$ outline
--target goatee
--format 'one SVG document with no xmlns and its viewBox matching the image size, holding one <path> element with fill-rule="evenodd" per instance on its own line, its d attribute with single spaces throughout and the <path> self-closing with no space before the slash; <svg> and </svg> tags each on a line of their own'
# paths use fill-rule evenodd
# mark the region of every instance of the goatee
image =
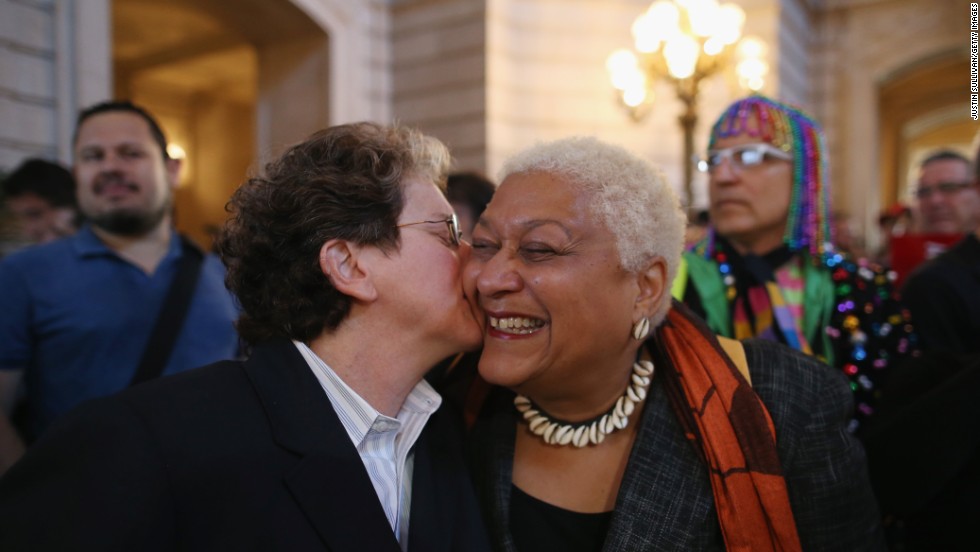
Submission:
<svg viewBox="0 0 980 552">
<path fill-rule="evenodd" d="M 97 215 L 90 218 L 91 224 L 108 232 L 114 234 L 131 237 L 145 235 L 159 225 L 169 209 L 169 205 L 165 205 L 158 209 L 150 212 L 121 209 Z"/>
</svg>

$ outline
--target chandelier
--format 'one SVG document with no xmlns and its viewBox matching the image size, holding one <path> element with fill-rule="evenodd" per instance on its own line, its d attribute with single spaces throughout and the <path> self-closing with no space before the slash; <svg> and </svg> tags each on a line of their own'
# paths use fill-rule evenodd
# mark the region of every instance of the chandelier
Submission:
<svg viewBox="0 0 980 552">
<path fill-rule="evenodd" d="M 654 88 L 657 82 L 663 80 L 672 84 L 678 97 L 685 106 L 685 112 L 678 118 L 684 132 L 685 145 L 684 152 L 685 192 L 690 206 L 694 162 L 693 134 L 697 119 L 697 100 L 700 83 L 704 79 L 728 67 L 733 67 L 741 89 L 756 91 L 762 90 L 769 65 L 764 61 L 766 45 L 755 37 L 741 37 L 746 13 L 735 3 L 720 4 L 715 0 L 656 0 L 635 21 L 631 28 L 634 41 L 634 50 L 621 49 L 611 53 L 606 64 L 612 85 L 617 92 L 617 98 L 633 120 L 640 121 L 651 111 L 654 101 Z"/>
</svg>

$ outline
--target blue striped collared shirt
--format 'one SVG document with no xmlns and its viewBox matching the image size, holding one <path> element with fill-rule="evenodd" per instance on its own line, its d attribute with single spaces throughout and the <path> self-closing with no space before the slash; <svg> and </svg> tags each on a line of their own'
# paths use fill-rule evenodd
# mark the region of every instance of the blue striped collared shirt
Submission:
<svg viewBox="0 0 980 552">
<path fill-rule="evenodd" d="M 324 390 L 362 460 L 393 531 L 403 550 L 407 549 L 413 461 L 412 449 L 430 416 L 441 404 L 441 397 L 425 380 L 420 381 L 409 394 L 396 418 L 391 418 L 380 413 L 354 391 L 320 358 L 305 344 L 294 340 L 295 345 L 306 360 Z"/>
</svg>

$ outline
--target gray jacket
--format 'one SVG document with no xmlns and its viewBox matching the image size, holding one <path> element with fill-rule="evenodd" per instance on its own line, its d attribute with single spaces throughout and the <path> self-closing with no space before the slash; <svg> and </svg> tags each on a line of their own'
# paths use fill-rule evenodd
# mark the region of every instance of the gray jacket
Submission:
<svg viewBox="0 0 980 552">
<path fill-rule="evenodd" d="M 885 550 L 878 509 L 869 484 L 864 452 L 858 441 L 844 428 L 852 412 L 852 396 L 844 375 L 813 359 L 775 342 L 748 339 L 744 344 L 753 386 L 770 412 L 776 428 L 777 443 L 803 551 Z M 628 463 L 603 549 L 607 551 L 691 551 L 724 550 L 707 469 L 684 434 L 671 408 L 660 378 L 655 376 L 641 417 L 639 433 Z M 516 422 L 511 392 L 499 388 L 491 393 L 470 435 L 470 466 L 495 551 L 516 551 L 508 525 Z"/>
</svg>

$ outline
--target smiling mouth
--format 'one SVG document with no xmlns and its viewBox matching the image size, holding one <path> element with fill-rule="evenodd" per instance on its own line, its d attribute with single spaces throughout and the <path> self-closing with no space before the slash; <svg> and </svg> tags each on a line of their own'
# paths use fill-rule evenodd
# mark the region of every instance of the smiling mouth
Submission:
<svg viewBox="0 0 980 552">
<path fill-rule="evenodd" d="M 496 318 L 488 315 L 490 326 L 494 329 L 504 333 L 519 335 L 526 335 L 534 332 L 546 325 L 544 321 L 539 319 L 523 317 L 514 317 Z"/>
<path fill-rule="evenodd" d="M 138 187 L 132 184 L 124 182 L 101 182 L 96 184 L 94 190 L 97 195 L 111 196 L 134 193 L 138 192 Z"/>
</svg>

